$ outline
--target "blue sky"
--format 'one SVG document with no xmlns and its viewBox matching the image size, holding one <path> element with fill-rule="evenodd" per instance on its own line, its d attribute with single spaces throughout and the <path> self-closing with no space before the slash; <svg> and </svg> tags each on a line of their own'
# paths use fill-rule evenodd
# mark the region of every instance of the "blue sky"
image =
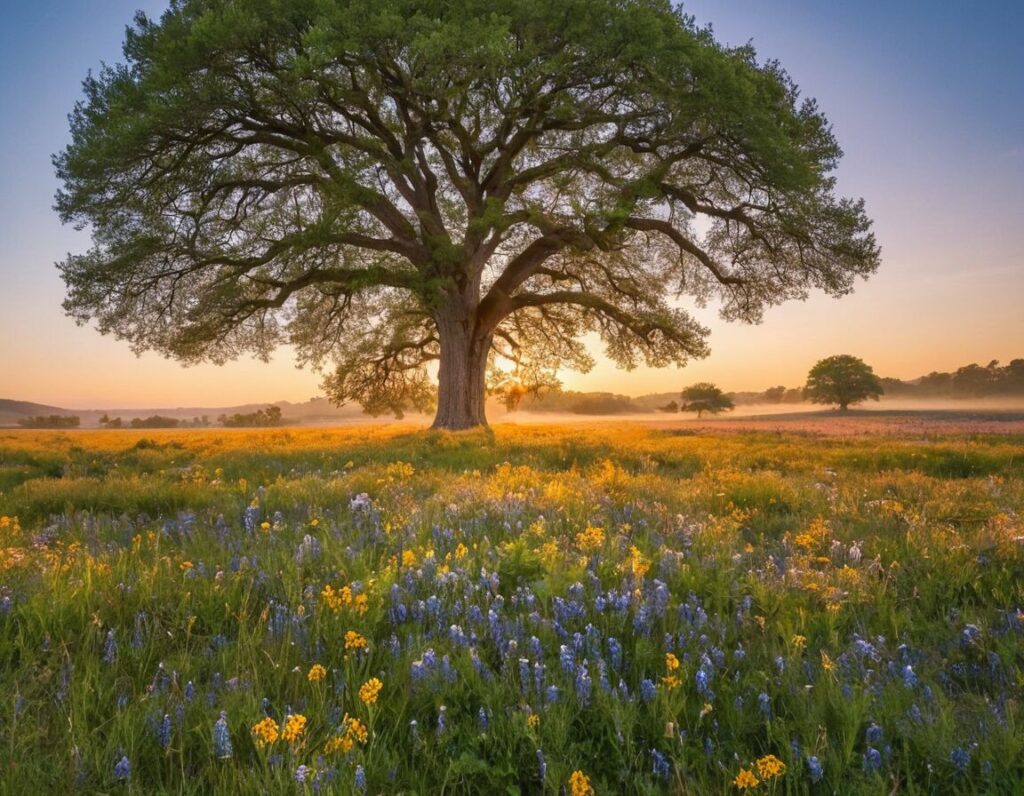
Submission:
<svg viewBox="0 0 1024 796">
<path fill-rule="evenodd" d="M 1024 3 L 816 2 L 809 0 L 704 0 L 685 4 L 700 23 L 712 23 L 718 39 L 734 45 L 752 40 L 761 58 L 776 58 L 827 114 L 846 153 L 838 174 L 842 193 L 864 197 L 884 253 L 881 271 L 851 296 L 838 301 L 821 297 L 773 309 L 759 328 L 724 324 L 709 310 L 697 315 L 712 328 L 712 356 L 679 372 L 638 370 L 626 380 L 605 363 L 586 376 L 565 375 L 569 387 L 632 392 L 672 390 L 692 381 L 710 379 L 732 390 L 799 384 L 815 359 L 842 351 L 862 356 L 884 375 L 907 377 L 976 361 L 1024 356 L 1024 51 L 1017 40 L 1024 23 Z M 318 392 L 318 375 L 295 369 L 286 350 L 269 365 L 253 362 L 185 369 L 152 353 L 137 359 L 124 344 L 73 324 L 59 309 L 64 291 L 53 262 L 88 246 L 87 235 L 61 226 L 51 208 L 57 185 L 49 158 L 67 143 L 67 114 L 80 94 L 81 79 L 103 61 L 118 61 L 123 31 L 136 8 L 158 14 L 165 4 L 151 0 L 8 2 L 0 18 L 0 376 L 0 396 L 78 407 L 163 406 L 306 398 Z"/>
</svg>

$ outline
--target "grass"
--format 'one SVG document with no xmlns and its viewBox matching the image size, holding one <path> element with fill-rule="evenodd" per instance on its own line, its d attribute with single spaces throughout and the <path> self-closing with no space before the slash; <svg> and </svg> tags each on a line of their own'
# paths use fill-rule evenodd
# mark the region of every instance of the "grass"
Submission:
<svg viewBox="0 0 1024 796">
<path fill-rule="evenodd" d="M 1008 793 L 1024 791 L 1024 652 L 1024 440 L 1007 436 L 829 439 L 773 433 L 693 435 L 607 424 L 599 427 L 497 427 L 493 435 L 421 433 L 392 428 L 213 431 L 0 432 L 0 735 L 0 793 L 22 794 L 59 787 L 73 793 L 561 793 L 711 793 L 737 792 L 737 781 L 757 793 Z M 375 678 L 382 684 L 376 700 L 361 699 L 361 686 Z"/>
</svg>

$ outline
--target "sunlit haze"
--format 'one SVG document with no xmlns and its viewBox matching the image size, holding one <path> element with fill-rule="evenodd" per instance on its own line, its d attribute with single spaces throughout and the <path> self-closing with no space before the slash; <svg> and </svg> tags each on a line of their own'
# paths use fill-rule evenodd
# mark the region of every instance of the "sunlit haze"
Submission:
<svg viewBox="0 0 1024 796">
<path fill-rule="evenodd" d="M 820 296 L 770 309 L 760 327 L 718 321 L 714 306 L 693 311 L 711 330 L 711 356 L 684 369 L 620 371 L 603 360 L 588 374 L 562 373 L 567 388 L 637 394 L 674 390 L 689 382 L 711 380 L 728 390 L 759 390 L 774 385 L 798 386 L 815 360 L 839 352 L 863 357 L 880 375 L 909 378 L 970 363 L 1024 356 L 1024 51 L 1017 41 L 1024 13 L 1015 2 L 988 2 L 972 6 L 936 3 L 821 3 L 814 0 L 701 2 L 685 4 L 701 24 L 712 23 L 718 39 L 734 45 L 752 40 L 761 59 L 778 59 L 827 115 L 845 152 L 838 174 L 840 194 L 864 197 L 882 252 L 882 267 L 870 281 L 858 283 L 853 295 L 837 300 Z M 282 348 L 270 363 L 251 361 L 187 368 L 152 353 L 136 358 L 126 344 L 75 324 L 60 309 L 65 290 L 53 263 L 89 246 L 88 233 L 62 227 L 52 207 L 57 181 L 49 159 L 69 141 L 66 116 L 81 93 L 80 82 L 89 70 L 119 59 L 124 27 L 137 7 L 158 15 L 165 3 L 150 0 L 63 0 L 6 4 L 0 27 L 0 366 L 0 396 L 69 407 L 210 406 L 274 400 L 304 400 L 319 393 L 319 374 L 295 369 L 291 352 Z"/>
</svg>

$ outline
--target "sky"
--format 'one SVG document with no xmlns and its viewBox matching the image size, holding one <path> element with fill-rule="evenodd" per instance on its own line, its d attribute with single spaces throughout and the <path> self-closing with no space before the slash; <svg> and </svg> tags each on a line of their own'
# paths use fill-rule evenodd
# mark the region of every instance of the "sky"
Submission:
<svg viewBox="0 0 1024 796">
<path fill-rule="evenodd" d="M 1024 4 L 1009 0 L 980 3 L 889 2 L 825 3 L 815 0 L 694 0 L 683 5 L 702 24 L 711 23 L 718 39 L 733 46 L 752 41 L 761 59 L 777 59 L 830 119 L 845 154 L 837 173 L 840 194 L 863 197 L 883 254 L 879 272 L 841 300 L 818 295 L 769 310 L 762 325 L 723 323 L 712 306 L 692 313 L 711 329 L 711 356 L 678 369 L 620 371 L 602 358 L 590 374 L 562 373 L 566 388 L 637 394 L 675 390 L 695 381 L 712 380 L 728 390 L 761 390 L 773 385 L 798 386 L 816 360 L 840 352 L 863 357 L 880 375 L 909 378 L 970 363 L 1024 357 L 1024 54 L 1017 38 L 1024 20 Z M 81 80 L 102 62 L 118 62 L 124 29 L 136 8 L 158 15 L 166 3 L 153 0 L 39 0 L 0 4 L 0 334 L 0 397 L 78 408 L 217 406 L 257 401 L 304 400 L 320 393 L 318 373 L 295 369 L 293 353 L 282 348 L 269 364 L 254 360 L 186 368 L 153 352 L 136 358 L 125 343 L 73 323 L 61 310 L 64 288 L 54 263 L 89 246 L 88 234 L 63 226 L 51 208 L 57 185 L 50 158 L 68 143 L 67 115 L 81 94 Z"/>
</svg>

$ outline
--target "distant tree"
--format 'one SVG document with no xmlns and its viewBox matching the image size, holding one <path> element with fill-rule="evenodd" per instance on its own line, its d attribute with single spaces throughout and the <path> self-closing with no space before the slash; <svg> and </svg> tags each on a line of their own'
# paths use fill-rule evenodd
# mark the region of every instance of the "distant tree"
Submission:
<svg viewBox="0 0 1024 796">
<path fill-rule="evenodd" d="M 231 415 L 220 415 L 217 419 L 226 427 L 269 427 L 282 425 L 283 421 L 282 412 L 280 407 L 272 405 L 252 413 L 238 413 Z"/>
<path fill-rule="evenodd" d="M 158 20 L 139 13 L 126 35 L 124 62 L 85 78 L 84 98 L 71 114 L 71 143 L 56 159 L 61 219 L 92 231 L 93 248 L 61 262 L 68 314 L 128 341 L 136 350 L 153 349 L 184 361 L 227 360 L 249 351 L 265 357 L 279 343 L 293 344 L 302 363 L 337 365 L 324 384 L 332 400 L 360 402 L 371 414 L 436 404 L 435 428 L 483 426 L 487 366 L 526 352 L 582 369 L 593 364 L 582 338 L 596 332 L 616 364 L 666 366 L 707 354 L 707 330 L 673 300 L 678 293 L 720 302 L 724 319 L 756 323 L 766 308 L 819 289 L 839 297 L 876 269 L 880 257 L 862 202 L 837 197 L 834 170 L 842 154 L 830 124 L 776 61 L 758 61 L 752 46 L 722 45 L 669 0 L 488 0 L 388 0 L 175 0 Z M 427 373 L 436 362 L 439 388 Z"/>
<path fill-rule="evenodd" d="M 668 404 L 658 407 L 658 412 L 673 413 L 679 413 L 679 404 L 675 400 L 671 400 Z"/>
<path fill-rule="evenodd" d="M 809 372 L 807 384 L 804 391 L 807 398 L 814 403 L 838 405 L 841 411 L 847 410 L 849 405 L 859 403 L 867 399 L 877 400 L 884 391 L 881 381 L 874 373 L 871 367 L 858 358 L 850 355 L 835 355 L 819 361 Z"/>
<path fill-rule="evenodd" d="M 99 418 L 99 424 L 104 427 L 110 429 L 118 429 L 123 427 L 123 421 L 121 417 L 111 418 L 108 414 L 104 413 L 104 415 Z"/>
<path fill-rule="evenodd" d="M 50 428 L 54 429 L 67 428 L 74 428 L 80 426 L 80 417 L 76 416 L 48 415 L 50 416 L 37 416 L 22 418 L 17 421 L 20 426 L 27 428 Z"/>
<path fill-rule="evenodd" d="M 696 412 L 699 419 L 704 412 L 717 414 L 734 408 L 734 403 L 721 389 L 709 382 L 701 382 L 689 386 L 682 391 L 682 403 L 679 411 L 686 412 Z"/>
<path fill-rule="evenodd" d="M 145 428 L 149 429 L 154 428 L 175 428 L 179 426 L 180 422 L 177 418 L 157 415 L 153 415 L 145 418 L 134 418 L 129 422 L 132 429 Z"/>
<path fill-rule="evenodd" d="M 764 393 L 764 399 L 766 403 L 778 404 L 782 402 L 786 392 L 786 388 L 782 385 L 767 389 Z"/>
</svg>

